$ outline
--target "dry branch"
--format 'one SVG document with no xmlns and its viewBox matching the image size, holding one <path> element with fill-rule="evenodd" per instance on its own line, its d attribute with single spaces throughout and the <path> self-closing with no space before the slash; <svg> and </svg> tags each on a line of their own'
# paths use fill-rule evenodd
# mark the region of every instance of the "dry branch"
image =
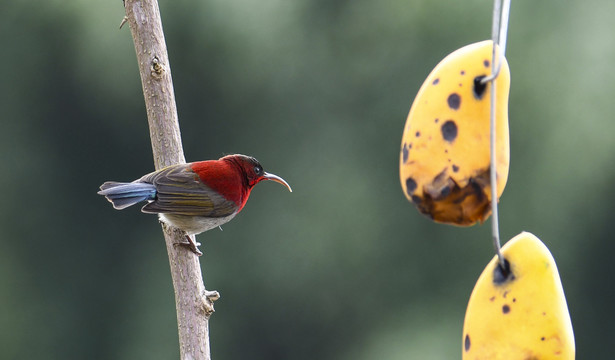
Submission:
<svg viewBox="0 0 615 360">
<path fill-rule="evenodd" d="M 170 68 L 157 0 L 125 0 L 126 20 L 130 27 L 135 47 L 146 106 L 155 168 L 159 169 L 172 164 L 185 163 L 182 145 Z M 208 321 L 214 310 L 213 303 L 219 296 L 217 292 L 207 291 L 204 286 L 198 257 L 186 247 L 176 245 L 185 242 L 185 233 L 162 225 L 168 253 L 172 278 L 175 294 L 181 359 L 210 359 L 210 353 Z"/>
</svg>

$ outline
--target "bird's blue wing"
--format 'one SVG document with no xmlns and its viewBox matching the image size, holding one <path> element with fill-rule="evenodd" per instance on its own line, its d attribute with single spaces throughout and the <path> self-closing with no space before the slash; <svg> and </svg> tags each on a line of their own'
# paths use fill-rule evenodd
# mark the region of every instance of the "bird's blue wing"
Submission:
<svg viewBox="0 0 615 360">
<path fill-rule="evenodd" d="M 226 199 L 203 183 L 195 172 L 186 164 L 170 166 L 144 176 L 138 182 L 152 183 L 157 189 L 156 199 L 152 201 L 143 207 L 142 211 L 146 213 L 171 213 L 180 215 L 214 217 L 225 217 L 234 213 L 237 207 L 234 202 Z"/>
</svg>

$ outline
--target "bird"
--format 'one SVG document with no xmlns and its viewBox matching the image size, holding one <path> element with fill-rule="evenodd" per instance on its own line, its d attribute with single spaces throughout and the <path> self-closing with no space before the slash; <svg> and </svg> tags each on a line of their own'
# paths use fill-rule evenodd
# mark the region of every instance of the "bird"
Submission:
<svg viewBox="0 0 615 360">
<path fill-rule="evenodd" d="M 254 186 L 265 179 L 278 182 L 292 192 L 290 185 L 279 176 L 265 172 L 259 161 L 253 157 L 240 154 L 225 155 L 217 160 L 207 160 L 169 166 L 147 174 L 131 182 L 106 181 L 101 185 L 98 194 L 104 196 L 118 211 L 142 202 L 147 202 L 140 211 L 158 215 L 161 222 L 184 231 L 188 240 L 187 246 L 197 255 L 203 255 L 198 248 L 199 244 L 191 236 L 219 227 L 233 219 L 244 207 Z"/>
</svg>

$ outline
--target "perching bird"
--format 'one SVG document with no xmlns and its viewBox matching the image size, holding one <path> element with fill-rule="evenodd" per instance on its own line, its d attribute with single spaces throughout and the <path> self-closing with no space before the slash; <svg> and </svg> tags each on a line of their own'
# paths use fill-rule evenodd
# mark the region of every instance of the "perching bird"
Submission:
<svg viewBox="0 0 615 360">
<path fill-rule="evenodd" d="M 218 160 L 201 161 L 185 164 L 172 165 L 146 175 L 132 182 L 106 182 L 100 186 L 99 194 L 104 196 L 112 203 L 114 208 L 120 210 L 143 201 L 149 202 L 141 208 L 143 213 L 159 213 L 160 221 L 186 232 L 190 248 L 199 255 L 201 254 L 191 236 L 201 233 L 226 223 L 235 217 L 244 207 L 254 186 L 262 180 L 272 180 L 285 186 L 292 192 L 290 185 L 279 176 L 265 172 L 259 162 L 253 157 L 237 154 L 224 156 Z"/>
</svg>

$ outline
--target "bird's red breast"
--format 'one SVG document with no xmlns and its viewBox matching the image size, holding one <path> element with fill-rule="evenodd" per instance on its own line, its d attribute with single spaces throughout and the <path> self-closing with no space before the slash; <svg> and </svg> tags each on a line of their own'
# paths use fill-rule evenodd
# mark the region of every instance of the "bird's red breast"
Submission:
<svg viewBox="0 0 615 360">
<path fill-rule="evenodd" d="M 238 212 L 243 208 L 248 198 L 251 188 L 245 183 L 244 176 L 239 168 L 230 161 L 226 161 L 222 160 L 212 160 L 196 162 L 189 164 L 191 169 L 197 174 L 203 183 L 221 195 L 226 199 L 234 202 L 238 207 Z"/>
</svg>

